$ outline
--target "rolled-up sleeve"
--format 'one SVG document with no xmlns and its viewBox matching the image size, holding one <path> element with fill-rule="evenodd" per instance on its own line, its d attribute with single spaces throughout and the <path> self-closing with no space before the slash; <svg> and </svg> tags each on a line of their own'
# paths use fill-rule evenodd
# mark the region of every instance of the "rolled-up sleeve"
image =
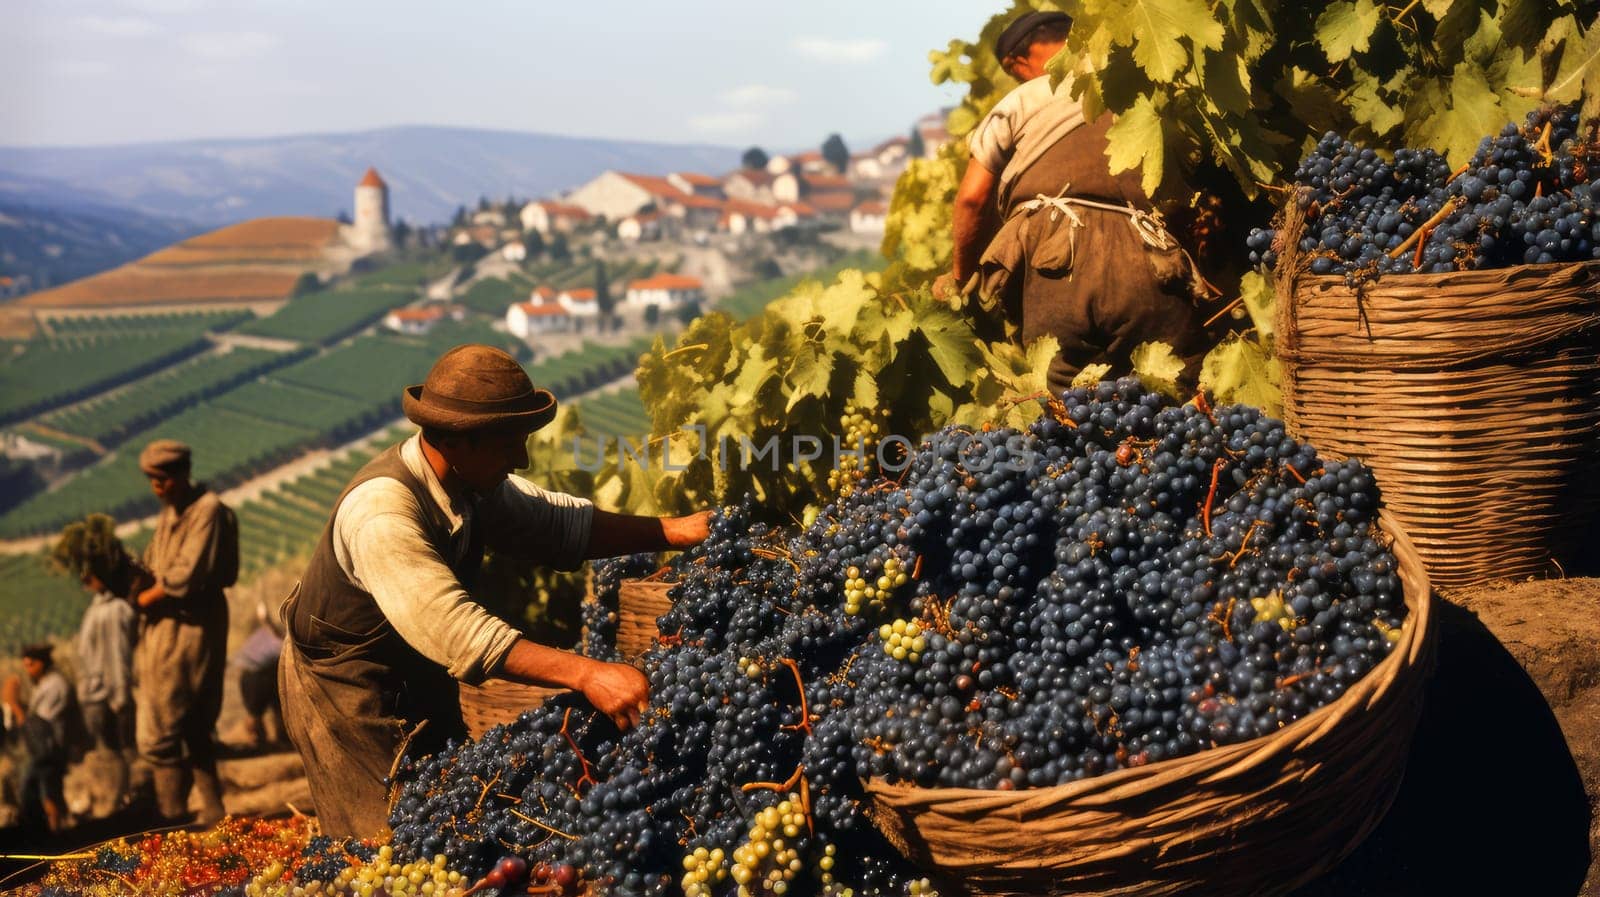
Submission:
<svg viewBox="0 0 1600 897">
<path fill-rule="evenodd" d="M 346 515 L 342 507 L 335 522 L 335 537 L 348 554 L 348 566 L 357 586 L 370 593 L 387 619 L 405 641 L 429 659 L 445 667 L 453 677 L 473 684 L 497 669 L 520 636 L 517 630 L 473 601 L 449 567 L 429 543 L 415 515 L 390 509 Z M 390 481 L 372 481 L 387 485 Z"/>
<path fill-rule="evenodd" d="M 1005 168 L 1015 150 L 1017 137 L 1017 124 L 1016 119 L 1020 105 L 1017 99 L 1017 92 L 1013 92 L 999 101 L 969 134 L 967 140 L 972 160 L 977 162 L 990 172 L 998 174 Z"/>
<path fill-rule="evenodd" d="M 574 570 L 581 566 L 588 548 L 594 510 L 592 502 L 569 494 L 547 491 L 521 477 L 511 476 L 478 508 L 479 518 L 473 525 L 482 525 L 485 545 L 509 555 L 546 564 L 560 570 Z"/>
</svg>

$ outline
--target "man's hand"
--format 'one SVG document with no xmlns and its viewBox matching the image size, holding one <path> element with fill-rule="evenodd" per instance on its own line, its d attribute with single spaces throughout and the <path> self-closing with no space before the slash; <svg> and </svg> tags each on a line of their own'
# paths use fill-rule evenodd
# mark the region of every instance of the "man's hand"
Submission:
<svg viewBox="0 0 1600 897">
<path fill-rule="evenodd" d="M 946 272 L 935 279 L 931 287 L 932 294 L 935 299 L 942 301 L 947 301 L 960 293 L 960 285 L 953 272 Z"/>
<path fill-rule="evenodd" d="M 586 671 L 579 689 L 590 703 L 611 718 L 620 729 L 626 730 L 637 723 L 648 702 L 649 684 L 645 675 L 633 667 L 623 664 L 594 661 Z"/>
<path fill-rule="evenodd" d="M 663 530 L 671 547 L 676 548 L 688 548 L 703 542 L 709 535 L 709 526 L 712 514 L 709 509 L 694 514 L 673 518 L 663 519 Z"/>
<path fill-rule="evenodd" d="M 140 592 L 136 600 L 137 605 L 141 608 L 148 608 L 166 598 L 167 594 L 162 586 L 158 583 Z"/>
</svg>

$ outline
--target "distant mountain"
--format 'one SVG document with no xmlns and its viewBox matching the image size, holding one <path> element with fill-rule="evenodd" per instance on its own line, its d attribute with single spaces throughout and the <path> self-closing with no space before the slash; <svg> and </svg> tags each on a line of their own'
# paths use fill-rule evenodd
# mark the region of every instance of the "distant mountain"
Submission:
<svg viewBox="0 0 1600 897">
<path fill-rule="evenodd" d="M 113 197 L 76 189 L 69 184 L 38 178 L 23 177 L 0 172 L 0 275 L 26 275 L 34 289 L 41 289 L 114 268 L 198 233 L 203 229 L 191 222 L 148 214 L 118 205 Z"/>
<path fill-rule="evenodd" d="M 609 168 L 657 175 L 679 170 L 719 174 L 739 166 L 740 150 L 728 147 L 647 143 L 475 129 L 417 126 L 349 133 L 232 140 L 210 140 L 77 148 L 0 148 L 0 172 L 69 184 L 75 195 L 96 197 L 152 215 L 184 219 L 209 227 L 264 216 L 333 216 L 352 207 L 352 190 L 368 166 L 375 166 L 390 186 L 392 213 L 415 223 L 446 222 L 459 205 L 473 206 L 481 195 L 499 201 L 510 195 L 533 198 L 575 187 Z"/>
</svg>

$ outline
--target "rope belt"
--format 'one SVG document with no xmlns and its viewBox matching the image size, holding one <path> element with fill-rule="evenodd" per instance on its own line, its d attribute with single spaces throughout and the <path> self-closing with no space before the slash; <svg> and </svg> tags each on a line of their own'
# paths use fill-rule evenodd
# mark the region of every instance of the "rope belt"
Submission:
<svg viewBox="0 0 1600 897">
<path fill-rule="evenodd" d="M 1158 250 L 1169 250 L 1178 244 L 1166 229 L 1163 217 L 1157 212 L 1139 209 L 1130 204 L 1123 206 L 1067 195 L 1065 186 L 1062 193 L 1055 196 L 1039 194 L 1033 199 L 1019 204 L 1012 215 L 1022 212 L 1032 213 L 1047 207 L 1051 209 L 1051 222 L 1065 216 L 1074 227 L 1082 227 L 1084 223 L 1081 215 L 1075 210 L 1074 206 L 1117 213 L 1127 216 L 1135 232 L 1146 245 Z"/>
</svg>

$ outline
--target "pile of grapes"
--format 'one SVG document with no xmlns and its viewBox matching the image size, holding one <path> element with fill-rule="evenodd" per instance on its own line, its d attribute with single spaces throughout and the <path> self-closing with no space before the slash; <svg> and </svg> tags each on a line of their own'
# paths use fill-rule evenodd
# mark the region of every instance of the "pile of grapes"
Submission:
<svg viewBox="0 0 1600 897">
<path fill-rule="evenodd" d="M 849 480 L 842 495 L 799 532 L 753 522 L 750 504 L 721 511 L 705 544 L 674 559 L 674 607 L 658 621 L 662 636 L 643 660 L 652 687 L 649 708 L 636 728 L 621 733 L 577 697 L 564 695 L 475 741 L 403 763 L 391 820 L 397 858 L 445 856 L 453 868 L 479 875 L 504 855 L 576 868 L 599 894 L 932 894 L 931 884 L 892 851 L 858 809 L 865 776 L 918 785 L 1008 789 L 1045 788 L 1269 734 L 1334 699 L 1388 655 L 1406 619 L 1396 560 L 1376 526 L 1378 495 L 1372 475 L 1358 463 L 1326 460 L 1254 409 L 1177 405 L 1127 380 L 1068 392 L 1026 431 L 947 429 L 919 446 L 903 470 Z"/>
<path fill-rule="evenodd" d="M 1450 271 L 1600 259 L 1600 197 L 1593 180 L 1600 172 L 1600 148 L 1592 126 L 1581 128 L 1576 106 L 1544 109 L 1529 116 L 1522 127 L 1510 123 L 1496 136 L 1485 137 L 1468 164 L 1453 172 L 1443 157 L 1431 150 L 1398 149 L 1391 160 L 1329 132 L 1295 171 L 1299 207 L 1306 217 L 1298 248 L 1315 274 L 1344 274 L 1354 282 L 1382 274 Z M 1251 263 L 1272 267 L 1283 249 L 1278 231 L 1258 228 L 1247 239 Z"/>
</svg>

